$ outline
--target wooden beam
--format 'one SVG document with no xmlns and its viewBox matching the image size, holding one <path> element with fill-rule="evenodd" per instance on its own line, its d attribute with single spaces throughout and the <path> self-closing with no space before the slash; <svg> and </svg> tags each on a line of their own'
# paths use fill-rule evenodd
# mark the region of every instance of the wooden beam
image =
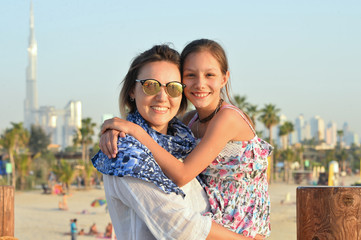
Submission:
<svg viewBox="0 0 361 240">
<path fill-rule="evenodd" d="M 361 187 L 298 187 L 297 190 L 296 202 L 297 206 L 297 240 L 319 240 L 328 239 L 351 240 L 361 240 Z"/>
<path fill-rule="evenodd" d="M 0 237 L 14 237 L 14 188 L 11 186 L 0 186 Z"/>
</svg>

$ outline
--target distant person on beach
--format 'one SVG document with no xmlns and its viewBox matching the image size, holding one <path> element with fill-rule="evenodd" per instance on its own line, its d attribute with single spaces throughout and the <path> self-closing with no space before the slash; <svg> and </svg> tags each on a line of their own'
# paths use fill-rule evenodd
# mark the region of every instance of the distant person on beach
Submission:
<svg viewBox="0 0 361 240">
<path fill-rule="evenodd" d="M 52 194 L 53 190 L 56 180 L 56 176 L 53 171 L 50 171 L 49 175 L 48 173 L 48 187 L 50 190 Z"/>
<path fill-rule="evenodd" d="M 78 234 L 79 235 L 85 235 L 85 233 L 84 229 L 81 229 Z"/>
<path fill-rule="evenodd" d="M 102 140 L 100 144 L 101 149 L 109 156 L 114 157 L 118 150 L 116 143 L 118 139 L 114 129 L 133 136 L 149 149 L 165 174 L 175 183 L 179 186 L 183 186 L 200 174 L 205 186 L 211 207 L 211 211 L 205 215 L 212 216 L 213 220 L 227 228 L 246 237 L 256 238 L 264 238 L 270 236 L 270 203 L 266 173 L 268 165 L 267 159 L 272 150 L 272 146 L 257 136 L 251 120 L 244 112 L 233 105 L 224 101 L 225 96 L 231 102 L 228 90 L 229 76 L 227 57 L 222 47 L 214 41 L 206 39 L 200 39 L 187 44 L 181 55 L 182 77 L 183 83 L 187 86 L 184 90 L 186 96 L 196 109 L 185 115 L 184 121 L 192 131 L 199 142 L 196 148 L 181 162 L 166 149 L 153 140 L 146 131 L 138 125 L 118 118 L 107 120 L 103 125 L 102 132 L 112 129 Z M 184 137 L 189 139 L 189 135 Z"/>
<path fill-rule="evenodd" d="M 98 231 L 96 225 L 96 223 L 93 223 L 90 228 L 89 231 L 89 235 L 98 235 L 99 232 Z"/>
<path fill-rule="evenodd" d="M 108 224 L 105 229 L 104 237 L 108 238 L 112 237 L 112 230 L 113 228 L 112 223 L 108 223 Z"/>
<path fill-rule="evenodd" d="M 59 201 L 58 206 L 60 211 L 61 210 L 68 210 L 68 206 L 67 201 L 68 195 L 64 193 L 62 193 L 62 201 Z"/>
<path fill-rule="evenodd" d="M 71 222 L 70 226 L 71 240 L 76 240 L 77 236 L 77 219 L 72 219 L 70 220 Z"/>
<path fill-rule="evenodd" d="M 208 210 L 209 204 L 205 193 L 198 181 L 194 178 L 185 186 L 180 188 L 164 175 L 147 148 L 133 137 L 128 135 L 124 138 L 119 138 L 119 151 L 116 158 L 110 159 L 100 150 L 92 159 L 93 164 L 103 175 L 105 192 L 110 215 L 114 228 L 116 236 L 126 239 L 138 240 L 149 239 L 187 239 L 191 240 L 212 239 L 243 239 L 240 235 L 226 229 L 212 221 L 210 217 L 201 215 Z M 182 97 L 184 86 L 181 82 L 180 65 L 180 57 L 178 52 L 166 45 L 157 45 L 140 54 L 133 60 L 126 76 L 123 81 L 119 106 L 122 113 L 129 108 L 128 120 L 142 127 L 154 139 L 179 159 L 183 159 L 191 152 L 195 145 L 195 141 L 190 130 L 179 120 L 175 116 L 185 110 L 187 105 L 187 99 Z"/>
</svg>

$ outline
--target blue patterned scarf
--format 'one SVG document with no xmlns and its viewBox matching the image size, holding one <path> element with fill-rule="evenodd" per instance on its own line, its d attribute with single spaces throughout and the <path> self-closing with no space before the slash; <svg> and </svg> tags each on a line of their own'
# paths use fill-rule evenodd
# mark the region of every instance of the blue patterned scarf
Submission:
<svg viewBox="0 0 361 240">
<path fill-rule="evenodd" d="M 95 168 L 100 172 L 107 175 L 114 175 L 120 177 L 129 176 L 141 179 L 145 181 L 154 183 L 159 188 L 166 193 L 174 192 L 183 196 L 185 196 L 184 192 L 162 172 L 161 168 L 156 162 L 152 154 L 149 149 L 132 136 L 128 135 L 124 138 L 119 138 L 117 144 L 118 148 L 118 152 L 116 157 L 110 160 L 104 153 L 100 151 L 92 158 L 92 162 Z M 128 115 L 127 120 L 140 126 L 162 147 L 174 156 L 174 157 L 183 159 L 192 151 L 196 144 L 194 137 L 189 128 L 176 118 L 174 118 L 169 122 L 167 135 L 164 135 L 156 131 L 149 126 L 137 110 L 136 112 Z"/>
</svg>

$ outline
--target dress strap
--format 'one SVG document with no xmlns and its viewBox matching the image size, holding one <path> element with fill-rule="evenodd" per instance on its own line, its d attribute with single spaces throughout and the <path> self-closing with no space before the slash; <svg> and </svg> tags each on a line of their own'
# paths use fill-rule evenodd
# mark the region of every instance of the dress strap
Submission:
<svg viewBox="0 0 361 240">
<path fill-rule="evenodd" d="M 188 127 L 191 128 L 193 124 L 197 119 L 198 117 L 198 115 L 196 112 L 190 121 L 189 120 Z"/>
<path fill-rule="evenodd" d="M 226 108 L 232 109 L 238 112 L 241 116 L 246 122 L 249 126 L 255 135 L 256 135 L 256 132 L 251 124 L 247 118 L 241 110 L 235 106 L 230 104 L 226 104 L 228 105 L 223 105 L 220 109 L 220 110 Z"/>
</svg>

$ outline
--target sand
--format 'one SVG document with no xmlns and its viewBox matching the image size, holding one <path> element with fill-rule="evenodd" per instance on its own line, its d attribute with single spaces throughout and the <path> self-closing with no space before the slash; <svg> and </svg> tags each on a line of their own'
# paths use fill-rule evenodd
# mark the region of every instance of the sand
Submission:
<svg viewBox="0 0 361 240">
<path fill-rule="evenodd" d="M 38 190 L 26 192 L 15 192 L 15 236 L 20 240 L 43 240 L 48 239 L 55 240 L 70 239 L 70 235 L 66 235 L 70 230 L 70 219 L 77 218 L 78 222 L 78 230 L 84 228 L 85 232 L 88 232 L 91 225 L 96 222 L 98 231 L 104 232 L 106 226 L 110 220 L 109 214 L 106 211 L 105 206 L 97 207 L 91 207 L 90 205 L 93 200 L 104 196 L 104 189 L 93 189 L 88 191 L 80 190 L 81 191 L 73 190 L 68 198 L 68 205 L 69 209 L 65 211 L 58 209 L 58 204 L 63 198 L 57 195 L 48 195 L 42 194 L 42 190 Z M 270 240 L 295 240 L 297 231 L 296 228 L 296 189 L 299 185 L 294 184 L 276 183 L 272 183 L 269 188 L 271 199 L 271 225 L 272 231 Z M 346 186 L 355 182 L 360 178 L 357 176 L 352 177 L 346 177 L 344 180 Z M 79 236 L 78 240 L 87 239 L 101 239 L 94 236 Z M 85 210 L 86 214 L 81 213 Z"/>
<path fill-rule="evenodd" d="M 70 230 L 70 219 L 77 218 L 78 231 L 83 228 L 87 234 L 90 227 L 95 222 L 97 226 L 97 230 L 104 233 L 106 225 L 111 221 L 104 205 L 99 207 L 91 207 L 91 202 L 96 199 L 101 197 L 105 198 L 104 190 L 100 189 L 94 189 L 86 191 L 83 190 L 79 191 L 73 190 L 67 200 L 68 204 L 68 210 L 59 210 L 58 205 L 59 201 L 62 201 L 62 196 L 54 195 L 48 195 L 42 194 L 42 191 L 16 192 L 15 195 L 15 236 L 20 240 L 43 240 L 48 239 L 52 240 L 71 239 L 70 235 L 66 235 Z M 94 236 L 78 236 L 78 240 L 85 239 L 99 239 Z M 86 211 L 85 215 L 82 211 Z"/>
</svg>

